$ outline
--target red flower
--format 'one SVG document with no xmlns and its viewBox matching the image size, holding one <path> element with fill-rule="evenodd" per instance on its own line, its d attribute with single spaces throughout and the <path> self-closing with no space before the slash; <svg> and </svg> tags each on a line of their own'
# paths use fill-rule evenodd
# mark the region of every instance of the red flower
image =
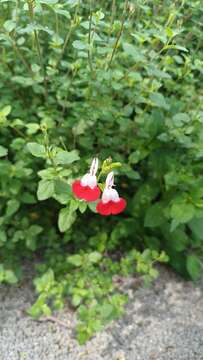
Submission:
<svg viewBox="0 0 203 360">
<path fill-rule="evenodd" d="M 111 215 L 115 215 L 121 213 L 125 209 L 127 204 L 125 199 L 119 197 L 118 193 L 115 189 L 111 189 L 114 184 L 114 176 L 113 172 L 112 172 L 108 174 L 106 181 L 106 185 L 104 191 L 102 195 L 102 199 L 98 202 L 96 209 L 98 213 L 104 216 Z"/>
<path fill-rule="evenodd" d="M 120 197 L 118 202 L 110 201 L 106 203 L 104 203 L 101 199 L 97 205 L 96 209 L 98 213 L 104 216 L 111 215 L 115 215 L 121 213 L 126 207 L 126 203 L 125 199 L 121 198 Z"/>
<path fill-rule="evenodd" d="M 85 200 L 89 202 L 92 202 L 97 201 L 100 195 L 100 190 L 98 186 L 97 185 L 96 173 L 98 168 L 98 159 L 94 158 L 91 165 L 90 172 L 84 175 L 81 180 L 76 180 L 72 185 L 72 190 L 75 195 L 77 198 Z"/>
</svg>

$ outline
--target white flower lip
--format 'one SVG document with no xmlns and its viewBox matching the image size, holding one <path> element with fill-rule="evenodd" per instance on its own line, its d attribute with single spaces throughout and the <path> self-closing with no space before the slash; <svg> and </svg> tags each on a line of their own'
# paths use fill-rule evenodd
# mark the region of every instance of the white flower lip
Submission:
<svg viewBox="0 0 203 360">
<path fill-rule="evenodd" d="M 111 188 L 114 186 L 114 173 L 113 171 L 109 173 L 106 179 L 105 189 L 104 190 L 102 196 L 102 202 L 105 203 L 110 202 L 108 201 L 118 202 L 120 199 L 118 192 L 114 189 Z"/>
<path fill-rule="evenodd" d="M 118 202 L 120 199 L 118 192 L 114 189 L 110 188 L 105 188 L 102 195 L 102 202 L 104 203 L 108 203 L 109 201 Z"/>
<path fill-rule="evenodd" d="M 98 158 L 94 158 L 91 164 L 90 170 L 90 174 L 93 176 L 97 176 L 96 175 L 98 168 L 99 162 Z"/>
<path fill-rule="evenodd" d="M 114 185 L 114 173 L 113 171 L 111 172 L 107 175 L 105 188 L 109 188 L 109 189 L 113 187 Z"/>
<path fill-rule="evenodd" d="M 88 173 L 84 175 L 81 180 L 81 185 L 84 186 L 88 186 L 92 189 L 94 189 L 97 185 L 97 180 L 95 175 L 92 175 Z"/>
<path fill-rule="evenodd" d="M 97 181 L 96 174 L 98 169 L 98 165 L 99 163 L 98 158 L 94 158 L 91 164 L 90 171 L 83 176 L 81 180 L 81 185 L 85 187 L 85 186 L 89 186 L 92 190 L 93 189 L 97 186 Z"/>
</svg>

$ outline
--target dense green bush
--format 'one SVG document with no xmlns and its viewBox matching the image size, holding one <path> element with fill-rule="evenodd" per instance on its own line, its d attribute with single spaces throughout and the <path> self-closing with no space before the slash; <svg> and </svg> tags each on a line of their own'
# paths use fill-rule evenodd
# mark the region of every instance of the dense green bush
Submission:
<svg viewBox="0 0 203 360">
<path fill-rule="evenodd" d="M 167 254 L 173 267 L 184 276 L 196 280 L 200 276 L 203 251 L 203 93 L 202 89 L 203 57 L 203 11 L 200 0 L 146 0 L 126 1 L 34 0 L 1 0 L 0 35 L 1 56 L 0 61 L 1 92 L 0 107 L 0 212 L 0 282 L 16 283 L 22 276 L 21 265 L 24 259 L 37 260 L 38 277 L 34 281 L 39 298 L 29 311 L 33 316 L 49 315 L 52 308 L 62 308 L 65 298 L 69 299 L 79 314 L 78 339 L 82 343 L 109 321 L 122 313 L 126 298 L 117 285 L 114 275 L 125 276 L 137 271 L 142 274 L 145 283 L 157 277 L 157 271 L 153 266 L 154 262 L 167 260 Z M 91 160 L 95 156 L 107 160 L 112 168 L 111 159 L 123 165 L 117 171 L 117 189 L 128 201 L 128 208 L 122 215 L 104 218 L 95 213 L 95 206 L 75 199 L 71 192 L 71 182 L 86 172 Z"/>
</svg>

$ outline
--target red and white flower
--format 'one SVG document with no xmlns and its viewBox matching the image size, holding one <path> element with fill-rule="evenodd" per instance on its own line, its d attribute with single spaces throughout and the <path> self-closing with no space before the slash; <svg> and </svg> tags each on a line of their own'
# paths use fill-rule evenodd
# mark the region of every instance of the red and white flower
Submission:
<svg viewBox="0 0 203 360">
<path fill-rule="evenodd" d="M 92 202 L 97 201 L 100 195 L 100 190 L 98 186 L 97 185 L 97 180 L 96 175 L 98 168 L 98 159 L 94 158 L 91 165 L 89 173 L 87 173 L 83 176 L 81 180 L 76 180 L 72 185 L 72 190 L 75 195 L 77 198 L 85 200 L 89 202 Z"/>
<path fill-rule="evenodd" d="M 98 203 L 96 209 L 98 213 L 104 216 L 111 215 L 115 215 L 121 213 L 126 208 L 126 204 L 127 204 L 125 199 L 121 198 L 116 190 L 112 188 L 114 185 L 114 173 L 110 172 L 107 177 L 104 192 L 103 190 L 102 198 Z"/>
</svg>

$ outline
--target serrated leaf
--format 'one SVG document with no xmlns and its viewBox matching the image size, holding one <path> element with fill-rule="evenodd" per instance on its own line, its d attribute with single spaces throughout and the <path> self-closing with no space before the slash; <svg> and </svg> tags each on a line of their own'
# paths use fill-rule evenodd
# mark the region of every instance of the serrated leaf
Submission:
<svg viewBox="0 0 203 360">
<path fill-rule="evenodd" d="M 7 147 L 6 149 L 5 147 L 0 145 L 0 157 L 3 157 L 7 155 L 8 153 Z"/>
<path fill-rule="evenodd" d="M 202 265 L 199 258 L 195 255 L 191 254 L 192 255 L 187 256 L 187 260 L 186 265 L 188 271 L 190 275 L 193 280 L 198 280 L 200 278 L 202 269 Z"/>
<path fill-rule="evenodd" d="M 74 212 L 70 211 L 70 207 L 69 206 L 60 210 L 59 215 L 58 222 L 59 230 L 62 232 L 64 232 L 68 230 L 72 225 L 75 222 L 76 218 L 75 210 Z"/>
<path fill-rule="evenodd" d="M 7 204 L 6 212 L 6 216 L 11 216 L 15 213 L 16 213 L 20 206 L 20 202 L 19 201 L 15 199 L 12 199 L 8 201 Z"/>
<path fill-rule="evenodd" d="M 37 196 L 38 200 L 45 200 L 53 196 L 54 194 L 54 181 L 52 180 L 48 180 L 42 179 L 44 180 L 39 181 L 37 193 Z"/>
<path fill-rule="evenodd" d="M 153 93 L 151 94 L 150 95 L 150 99 L 155 106 L 168 110 L 169 108 L 168 104 L 167 104 L 165 99 L 163 95 L 160 93 Z"/>
<path fill-rule="evenodd" d="M 9 105 L 5 106 L 0 112 L 0 117 L 3 116 L 4 117 L 8 116 L 11 111 L 11 106 Z"/>
<path fill-rule="evenodd" d="M 75 40 L 72 44 L 75 49 L 79 50 L 83 50 L 87 48 L 87 44 L 81 41 L 77 40 Z"/>
<path fill-rule="evenodd" d="M 34 142 L 31 142 L 27 144 L 27 148 L 30 153 L 34 156 L 36 157 L 40 157 L 44 158 L 46 157 L 46 153 L 45 146 Z"/>
<path fill-rule="evenodd" d="M 71 186 L 64 180 L 60 179 L 56 179 L 55 181 L 54 179 L 54 193 L 55 191 L 54 197 L 58 202 L 64 205 L 68 203 L 72 197 L 72 193 Z"/>
<path fill-rule="evenodd" d="M 3 25 L 6 31 L 10 33 L 10 32 L 14 30 L 16 26 L 16 22 L 12 20 L 7 20 Z"/>
<path fill-rule="evenodd" d="M 74 162 L 79 160 L 80 158 L 77 150 L 73 150 L 69 152 L 64 150 L 62 150 L 58 152 L 55 157 L 55 160 L 57 164 L 68 165 L 72 164 Z"/>
<path fill-rule="evenodd" d="M 39 124 L 35 123 L 28 123 L 30 124 L 26 124 L 27 132 L 29 135 L 35 134 L 40 128 Z"/>
<path fill-rule="evenodd" d="M 195 208 L 193 204 L 184 202 L 179 202 L 181 203 L 175 203 L 172 205 L 170 213 L 172 218 L 178 223 L 176 224 L 183 224 L 188 222 L 194 217 L 195 213 Z"/>
<path fill-rule="evenodd" d="M 151 228 L 160 226 L 164 221 L 163 211 L 163 207 L 159 204 L 155 204 L 148 208 L 148 209 L 145 216 L 144 225 L 146 227 L 151 227 Z"/>
<path fill-rule="evenodd" d="M 83 259 L 81 255 L 77 254 L 70 256 L 68 256 L 67 261 L 69 263 L 77 267 L 80 267 L 82 265 Z"/>
<path fill-rule="evenodd" d="M 18 279 L 15 274 L 12 270 L 5 270 L 4 275 L 4 281 L 10 284 L 14 284 L 18 282 Z"/>
<path fill-rule="evenodd" d="M 189 224 L 188 224 L 190 228 L 191 229 L 193 234 L 199 239 L 203 240 L 203 218 L 193 218 L 195 219 L 191 220 Z"/>
<path fill-rule="evenodd" d="M 102 256 L 102 254 L 98 252 L 94 251 L 96 252 L 93 252 L 89 254 L 88 255 L 88 260 L 92 263 L 97 263 L 101 260 Z"/>
<path fill-rule="evenodd" d="M 78 206 L 80 212 L 83 213 L 86 211 L 87 207 L 87 202 L 83 201 L 82 200 L 79 204 L 79 208 Z"/>
</svg>

